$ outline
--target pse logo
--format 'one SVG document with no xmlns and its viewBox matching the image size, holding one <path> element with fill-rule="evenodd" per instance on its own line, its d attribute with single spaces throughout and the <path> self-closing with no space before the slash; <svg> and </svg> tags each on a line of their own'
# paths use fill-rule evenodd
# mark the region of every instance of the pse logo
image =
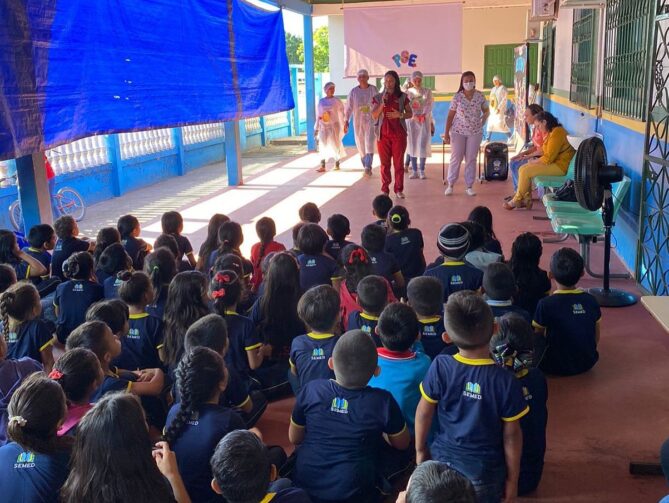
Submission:
<svg viewBox="0 0 669 503">
<path fill-rule="evenodd" d="M 419 56 L 406 50 L 404 50 L 392 56 L 392 60 L 393 60 L 397 68 L 400 68 L 403 64 L 413 68 L 417 66 L 416 61 Z"/>
</svg>

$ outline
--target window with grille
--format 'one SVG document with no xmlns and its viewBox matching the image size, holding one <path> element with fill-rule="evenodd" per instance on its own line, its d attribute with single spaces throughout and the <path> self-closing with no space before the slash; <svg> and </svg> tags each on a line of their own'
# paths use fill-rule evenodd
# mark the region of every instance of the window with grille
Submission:
<svg viewBox="0 0 669 503">
<path fill-rule="evenodd" d="M 552 22 L 544 23 L 542 42 L 542 57 L 541 80 L 541 89 L 542 93 L 549 94 L 553 85 L 554 72 L 555 30 L 554 24 Z"/>
<path fill-rule="evenodd" d="M 636 119 L 644 120 L 647 105 L 648 69 L 649 54 L 652 40 L 652 20 L 654 12 L 655 0 L 607 0 L 607 6 L 605 30 L 606 36 L 604 64 L 604 85 L 603 108 L 613 113 Z"/>
<path fill-rule="evenodd" d="M 592 98 L 593 90 L 592 86 L 593 76 L 593 58 L 595 42 L 595 23 L 596 11 L 593 9 L 574 9 L 572 40 L 572 61 L 570 87 L 570 101 L 585 107 L 590 108 L 592 103 Z"/>
</svg>

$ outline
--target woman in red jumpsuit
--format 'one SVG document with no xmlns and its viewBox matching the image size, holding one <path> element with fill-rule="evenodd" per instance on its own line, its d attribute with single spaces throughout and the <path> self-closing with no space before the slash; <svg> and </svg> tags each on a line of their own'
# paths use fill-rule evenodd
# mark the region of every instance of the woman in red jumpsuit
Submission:
<svg viewBox="0 0 669 503">
<path fill-rule="evenodd" d="M 391 160 L 393 165 L 394 177 L 394 192 L 398 198 L 404 199 L 403 187 L 404 181 L 403 157 L 407 143 L 407 128 L 405 120 L 412 117 L 410 102 L 406 94 L 401 91 L 399 83 L 399 75 L 394 71 L 387 71 L 384 77 L 384 92 L 376 95 L 372 101 L 372 116 L 375 121 L 375 125 L 377 140 L 377 146 L 381 163 L 381 170 L 382 192 L 388 195 L 391 178 Z"/>
</svg>

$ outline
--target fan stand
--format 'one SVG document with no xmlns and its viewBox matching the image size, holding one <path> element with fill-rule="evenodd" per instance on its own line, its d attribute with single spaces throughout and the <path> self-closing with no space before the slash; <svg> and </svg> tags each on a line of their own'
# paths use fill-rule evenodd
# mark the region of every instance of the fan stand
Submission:
<svg viewBox="0 0 669 503">
<path fill-rule="evenodd" d="M 635 295 L 622 290 L 610 288 L 610 272 L 611 242 L 612 228 L 614 224 L 613 219 L 613 198 L 611 185 L 607 184 L 604 191 L 604 202 L 602 208 L 602 217 L 605 231 L 604 256 L 603 288 L 592 288 L 587 291 L 596 298 L 600 306 L 605 307 L 624 307 L 633 305 L 637 303 L 638 299 Z"/>
</svg>

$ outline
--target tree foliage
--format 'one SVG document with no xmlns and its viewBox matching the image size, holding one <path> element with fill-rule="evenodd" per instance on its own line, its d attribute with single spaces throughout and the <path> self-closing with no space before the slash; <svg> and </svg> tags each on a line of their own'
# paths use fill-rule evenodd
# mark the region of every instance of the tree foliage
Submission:
<svg viewBox="0 0 669 503">
<path fill-rule="evenodd" d="M 304 61 L 304 50 L 303 39 L 300 37 L 287 32 L 286 32 L 285 36 L 286 44 L 286 50 L 289 64 L 302 64 Z"/>
<path fill-rule="evenodd" d="M 328 26 L 322 26 L 314 31 L 314 68 L 315 72 L 329 72 L 329 51 L 328 30 Z"/>
</svg>

